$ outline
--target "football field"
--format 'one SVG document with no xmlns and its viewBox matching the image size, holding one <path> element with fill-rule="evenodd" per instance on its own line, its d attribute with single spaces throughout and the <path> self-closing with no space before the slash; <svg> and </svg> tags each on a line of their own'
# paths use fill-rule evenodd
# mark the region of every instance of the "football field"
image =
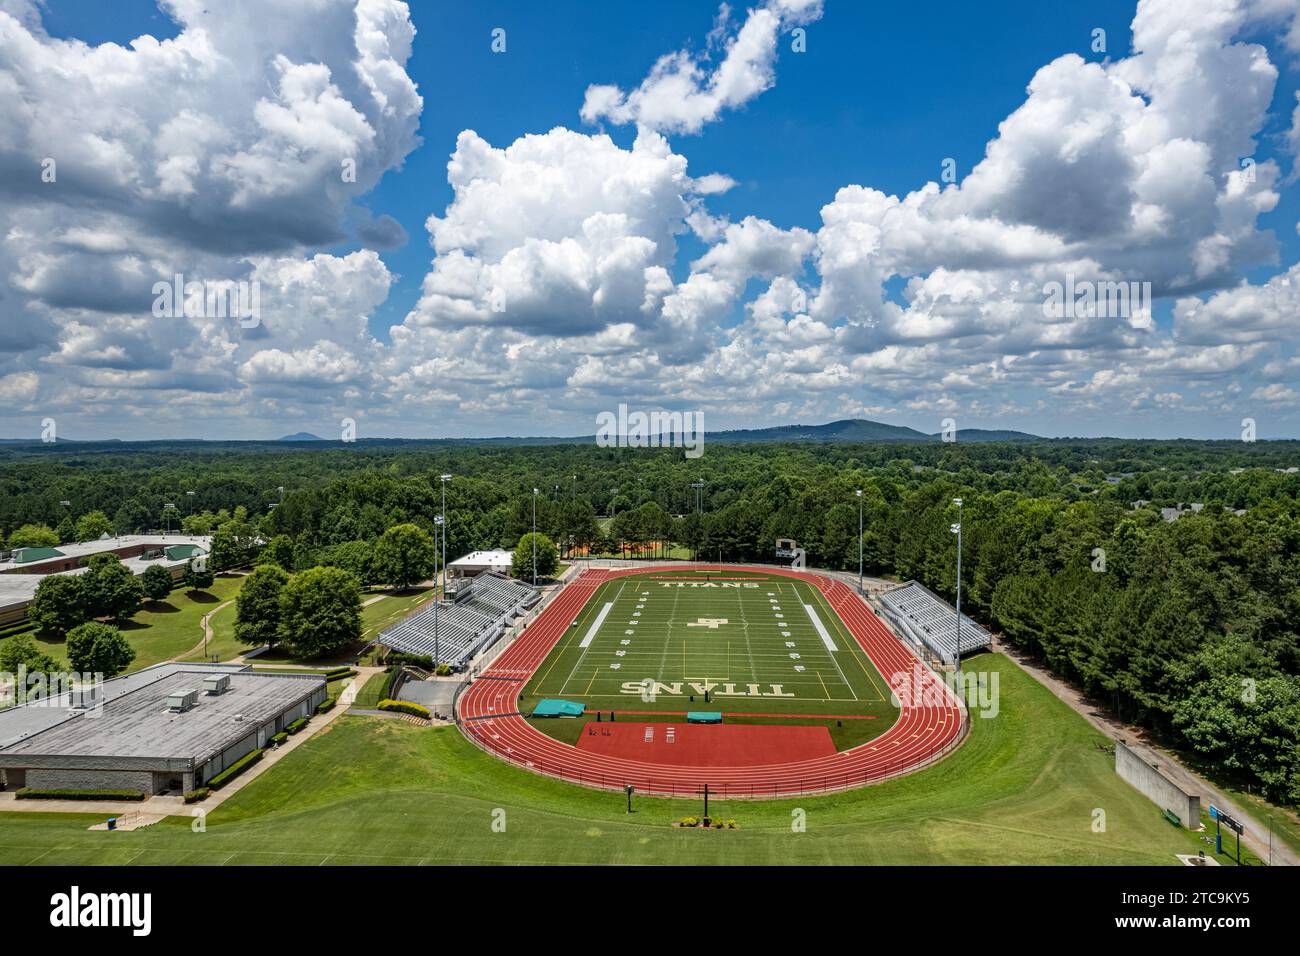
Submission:
<svg viewBox="0 0 1300 956">
<path fill-rule="evenodd" d="M 612 710 L 649 716 L 697 710 L 723 711 L 724 715 L 778 717 L 804 722 L 853 721 L 855 728 L 843 738 L 866 739 L 886 730 L 896 715 L 885 681 L 815 586 L 793 578 L 736 572 L 659 570 L 615 578 L 600 586 L 530 681 L 522 703 L 526 714 L 540 698 L 559 698 L 584 703 L 590 711 Z M 538 721 L 536 726 L 550 733 L 566 721 Z"/>
</svg>

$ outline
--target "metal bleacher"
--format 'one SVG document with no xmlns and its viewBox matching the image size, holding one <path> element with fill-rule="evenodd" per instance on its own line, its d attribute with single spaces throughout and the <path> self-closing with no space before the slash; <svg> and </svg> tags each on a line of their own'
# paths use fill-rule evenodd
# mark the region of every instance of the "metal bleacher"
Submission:
<svg viewBox="0 0 1300 956">
<path fill-rule="evenodd" d="M 515 616 L 536 602 L 539 597 L 537 590 L 491 573 L 483 573 L 457 592 L 455 603 L 437 603 L 435 629 L 435 605 L 431 604 L 381 633 L 377 642 L 395 650 L 414 655 L 432 657 L 437 646 L 439 661 L 457 670 L 500 637 Z"/>
<path fill-rule="evenodd" d="M 946 663 L 954 662 L 957 645 L 957 616 L 954 608 L 918 582 L 912 581 L 877 596 L 888 620 L 906 637 L 918 646 L 925 646 Z M 960 651 L 963 656 L 990 646 L 992 641 L 990 633 L 966 615 L 961 614 Z"/>
</svg>

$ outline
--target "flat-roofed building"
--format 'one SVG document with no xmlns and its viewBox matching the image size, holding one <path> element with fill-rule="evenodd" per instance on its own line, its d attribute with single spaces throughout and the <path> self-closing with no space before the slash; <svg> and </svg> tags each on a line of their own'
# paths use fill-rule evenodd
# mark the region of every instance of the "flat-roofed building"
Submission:
<svg viewBox="0 0 1300 956">
<path fill-rule="evenodd" d="M 485 572 L 494 572 L 508 577 L 511 573 L 513 554 L 509 550 L 495 549 L 474 551 L 448 563 L 448 571 L 451 577 L 474 577 Z"/>
<path fill-rule="evenodd" d="M 323 675 L 252 670 L 250 666 L 164 663 L 102 683 L 93 699 L 74 690 L 0 711 L 0 774 L 8 788 L 136 790 L 146 794 L 192 791 L 250 752 L 266 746 L 271 737 L 299 718 L 311 716 L 328 694 Z"/>
<path fill-rule="evenodd" d="M 9 552 L 0 563 L 0 627 L 24 620 L 29 605 L 41 580 L 52 574 L 84 574 L 88 560 L 98 554 L 114 554 L 138 577 L 150 566 L 157 564 L 166 567 L 175 579 L 179 579 L 191 558 L 210 552 L 210 536 L 162 535 L 128 535 L 115 538 L 105 536 L 95 541 L 70 544 L 47 548 L 24 548 Z"/>
</svg>

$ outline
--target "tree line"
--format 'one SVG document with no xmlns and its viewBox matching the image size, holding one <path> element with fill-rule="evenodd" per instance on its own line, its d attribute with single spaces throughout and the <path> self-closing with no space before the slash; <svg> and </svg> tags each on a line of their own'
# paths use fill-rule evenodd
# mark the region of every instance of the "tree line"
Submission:
<svg viewBox="0 0 1300 956">
<path fill-rule="evenodd" d="M 652 557 L 686 552 L 711 561 L 772 561 L 776 538 L 794 538 L 814 566 L 853 570 L 920 581 L 951 600 L 955 590 L 954 497 L 964 504 L 963 607 L 1131 722 L 1144 726 L 1277 800 L 1300 803 L 1300 516 L 1300 446 L 1293 442 L 1168 442 L 1069 440 L 1050 442 L 828 445 L 711 445 L 701 459 L 687 460 L 674 449 L 602 449 L 586 446 L 461 447 L 407 443 L 309 452 L 223 448 L 185 458 L 152 450 L 0 456 L 1 528 L 10 534 L 26 525 L 59 527 L 71 505 L 73 525 L 92 510 L 114 518 L 120 509 L 97 489 L 176 498 L 193 484 L 191 524 L 223 537 L 212 549 L 215 567 L 249 565 L 266 551 L 290 575 L 321 567 L 341 568 L 362 584 L 398 581 L 394 554 L 422 554 L 421 540 L 407 529 L 403 546 L 380 544 L 393 528 L 410 525 L 431 542 L 444 489 L 437 476 L 446 472 L 448 556 L 483 548 L 517 548 L 516 574 L 531 575 L 531 549 L 519 547 L 533 527 L 557 548 L 557 559 L 588 553 Z M 1166 522 L 1158 509 L 1182 507 L 1181 518 Z"/>
</svg>

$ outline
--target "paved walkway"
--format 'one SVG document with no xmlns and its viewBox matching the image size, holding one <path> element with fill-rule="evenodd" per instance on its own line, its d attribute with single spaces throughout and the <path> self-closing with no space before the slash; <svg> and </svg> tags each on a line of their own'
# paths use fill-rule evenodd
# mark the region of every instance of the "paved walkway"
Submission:
<svg viewBox="0 0 1300 956">
<path fill-rule="evenodd" d="M 220 604 L 203 616 L 200 622 L 204 637 L 191 649 L 172 660 L 183 660 L 197 654 L 201 654 L 214 635 L 209 621 L 213 615 L 234 603 L 236 599 L 230 599 Z"/>
<path fill-rule="evenodd" d="M 1181 787 L 1189 792 L 1201 794 L 1203 803 L 1212 803 L 1243 823 L 1247 827 L 1241 841 L 1262 860 L 1269 862 L 1269 830 L 1267 824 L 1200 775 L 1184 767 L 1174 754 L 1151 740 L 1144 730 L 1120 722 L 1069 684 L 1053 675 L 1038 662 L 995 635 L 992 649 L 1006 656 L 1111 740 L 1120 739 L 1149 764 L 1155 764 Z M 1272 839 L 1272 866 L 1300 866 L 1300 856 L 1275 834 Z"/>
</svg>

